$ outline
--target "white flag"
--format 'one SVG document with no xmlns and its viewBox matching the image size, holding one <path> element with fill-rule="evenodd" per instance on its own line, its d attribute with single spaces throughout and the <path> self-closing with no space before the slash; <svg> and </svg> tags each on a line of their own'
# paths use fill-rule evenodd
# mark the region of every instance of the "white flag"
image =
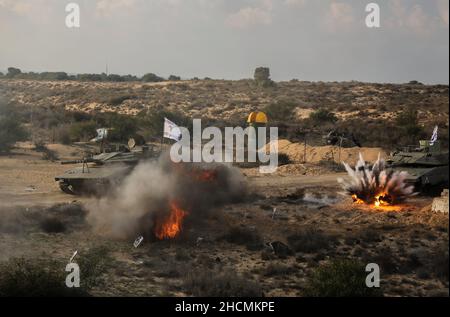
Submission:
<svg viewBox="0 0 450 317">
<path fill-rule="evenodd" d="M 434 126 L 436 127 L 434 128 L 432 136 L 430 142 L 430 144 L 432 147 L 437 140 L 438 138 L 438 126 Z"/>
<path fill-rule="evenodd" d="M 181 139 L 182 135 L 180 128 L 174 123 L 166 118 L 163 119 L 165 119 L 164 126 L 164 137 L 170 139 L 177 141 L 178 141 Z"/>
<path fill-rule="evenodd" d="M 108 132 L 108 130 L 106 128 L 96 129 L 97 135 L 98 136 L 90 141 L 92 142 L 96 142 L 101 141 L 107 138 Z"/>
</svg>

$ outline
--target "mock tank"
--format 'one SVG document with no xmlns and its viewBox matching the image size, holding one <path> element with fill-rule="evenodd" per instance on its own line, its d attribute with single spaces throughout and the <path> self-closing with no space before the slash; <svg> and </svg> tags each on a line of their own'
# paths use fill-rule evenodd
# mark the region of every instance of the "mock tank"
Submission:
<svg viewBox="0 0 450 317">
<path fill-rule="evenodd" d="M 65 173 L 54 178 L 59 184 L 60 189 L 65 193 L 73 195 L 96 194 L 100 195 L 106 193 L 109 188 L 113 185 L 119 184 L 125 176 L 129 174 L 140 161 L 156 159 L 160 155 L 153 150 L 155 149 L 144 146 L 137 149 L 130 149 L 125 146 L 119 146 L 114 150 L 107 150 L 100 154 L 90 157 L 72 161 L 65 161 L 60 163 L 64 165 L 78 164 L 79 166 L 64 172 Z"/>
<path fill-rule="evenodd" d="M 440 142 L 436 141 L 434 144 L 430 145 L 430 141 L 423 140 L 419 142 L 419 147 L 409 146 L 398 151 L 392 152 L 386 161 L 389 168 L 408 172 L 409 176 L 406 181 L 414 185 L 417 191 L 422 191 L 433 188 L 448 187 L 449 175 L 448 177 L 449 167 L 449 158 L 448 151 L 442 151 Z"/>
</svg>

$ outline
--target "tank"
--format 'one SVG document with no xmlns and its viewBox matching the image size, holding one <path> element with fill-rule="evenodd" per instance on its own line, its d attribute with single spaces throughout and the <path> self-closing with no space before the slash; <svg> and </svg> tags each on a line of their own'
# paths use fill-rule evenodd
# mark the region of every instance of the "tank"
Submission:
<svg viewBox="0 0 450 317">
<path fill-rule="evenodd" d="M 387 160 L 388 168 L 401 171 L 406 171 L 409 175 L 406 181 L 411 184 L 414 185 L 417 191 L 423 191 L 435 189 L 439 189 L 443 187 L 448 187 L 449 175 L 448 177 L 449 167 L 448 169 L 449 159 L 448 151 L 442 151 L 439 140 L 430 146 L 430 141 L 423 140 L 419 142 L 419 147 L 409 146 L 397 151 L 391 153 Z"/>
<path fill-rule="evenodd" d="M 129 174 L 140 161 L 145 160 L 156 160 L 160 154 L 154 151 L 154 149 L 144 146 L 138 149 L 129 149 L 124 146 L 119 146 L 114 149 L 106 149 L 103 153 L 90 157 L 72 161 L 64 161 L 60 164 L 67 165 L 78 164 L 79 166 L 64 172 L 65 173 L 54 178 L 59 184 L 60 189 L 67 194 L 76 195 L 103 195 L 113 185 L 119 184 L 125 176 Z"/>
</svg>

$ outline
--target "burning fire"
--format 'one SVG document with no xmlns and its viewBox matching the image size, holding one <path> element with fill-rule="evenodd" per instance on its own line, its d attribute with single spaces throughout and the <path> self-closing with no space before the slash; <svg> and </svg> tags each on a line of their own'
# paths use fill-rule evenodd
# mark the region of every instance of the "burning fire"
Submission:
<svg viewBox="0 0 450 317">
<path fill-rule="evenodd" d="M 194 172 L 194 178 L 195 176 L 196 180 L 206 182 L 215 181 L 217 178 L 217 171 L 213 170 L 203 170 L 196 174 Z"/>
<path fill-rule="evenodd" d="M 154 233 L 157 238 L 161 240 L 169 239 L 173 239 L 177 237 L 182 230 L 183 222 L 184 218 L 188 215 L 188 212 L 179 207 L 179 205 L 175 202 L 170 202 L 170 213 L 165 217 L 161 219 L 156 219 L 154 227 Z"/>
<path fill-rule="evenodd" d="M 406 172 L 395 172 L 392 170 L 386 170 L 385 161 L 379 157 L 372 167 L 368 166 L 360 153 L 360 158 L 353 170 L 348 164 L 343 163 L 350 177 L 350 181 L 346 181 L 342 179 L 338 179 L 347 193 L 351 194 L 354 203 L 361 204 L 368 204 L 377 207 L 375 208 L 392 206 L 400 202 L 413 195 L 413 191 L 414 187 L 406 184 L 405 180 L 408 175 Z"/>
</svg>

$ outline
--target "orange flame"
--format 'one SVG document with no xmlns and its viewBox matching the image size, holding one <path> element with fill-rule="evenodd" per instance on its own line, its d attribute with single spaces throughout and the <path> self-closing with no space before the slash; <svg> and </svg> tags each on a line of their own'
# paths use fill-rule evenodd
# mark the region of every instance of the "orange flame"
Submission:
<svg viewBox="0 0 450 317">
<path fill-rule="evenodd" d="M 358 198 L 356 194 L 355 194 L 353 195 L 352 196 L 353 202 L 357 204 L 364 204 L 364 201 L 359 198 Z"/>
<path fill-rule="evenodd" d="M 213 170 L 205 170 L 201 171 L 197 172 L 199 173 L 194 173 L 194 176 L 197 181 L 202 181 L 206 182 L 215 181 L 217 178 L 217 172 Z"/>
<path fill-rule="evenodd" d="M 402 208 L 398 208 L 392 204 L 392 198 L 389 194 L 385 193 L 380 193 L 382 194 L 376 194 L 372 202 L 367 202 L 361 199 L 355 194 L 352 195 L 353 202 L 356 204 L 361 204 L 373 206 L 374 208 L 386 210 L 395 210 L 400 209 Z"/>
<path fill-rule="evenodd" d="M 172 239 L 177 237 L 181 231 L 184 218 L 189 214 L 186 211 L 180 208 L 177 203 L 171 201 L 170 206 L 170 214 L 162 220 L 156 220 L 154 229 L 154 233 L 157 238 L 161 240 L 168 239 Z"/>
</svg>

